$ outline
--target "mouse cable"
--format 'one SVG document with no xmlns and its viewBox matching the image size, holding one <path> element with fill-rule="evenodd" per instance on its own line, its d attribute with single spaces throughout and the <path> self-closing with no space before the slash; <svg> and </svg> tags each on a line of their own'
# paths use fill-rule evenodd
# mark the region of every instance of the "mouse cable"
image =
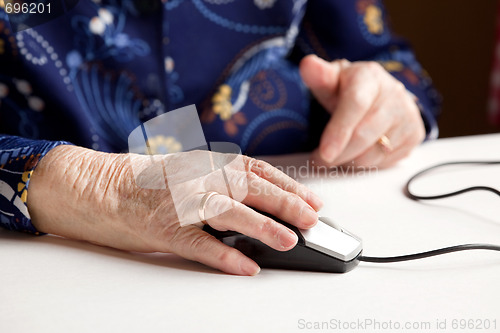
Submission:
<svg viewBox="0 0 500 333">
<path fill-rule="evenodd" d="M 487 250 L 500 251 L 500 246 L 496 245 L 488 244 L 463 244 L 429 251 L 413 254 L 390 257 L 379 257 L 359 256 L 357 259 L 360 261 L 376 263 L 388 263 L 406 261 L 426 258 L 445 254 L 455 252 L 467 250 Z"/>
<path fill-rule="evenodd" d="M 436 165 L 423 170 L 419 172 L 410 178 L 407 183 L 405 187 L 405 194 L 410 198 L 414 200 L 433 200 L 446 198 L 462 194 L 467 192 L 483 190 L 488 191 L 500 196 L 500 191 L 494 188 L 486 186 L 474 186 L 451 192 L 437 195 L 427 196 L 416 195 L 409 190 L 410 186 L 413 181 L 423 175 L 431 171 L 445 166 L 458 165 L 491 165 L 500 164 L 500 161 L 460 161 L 456 162 L 449 162 Z"/>
<path fill-rule="evenodd" d="M 485 186 L 475 186 L 466 188 L 453 192 L 430 196 L 422 196 L 412 193 L 409 188 L 413 181 L 423 175 L 431 171 L 445 166 L 458 165 L 491 165 L 500 164 L 500 161 L 459 161 L 457 162 L 449 162 L 436 165 L 425 169 L 419 172 L 409 179 L 406 185 L 405 190 L 407 196 L 414 200 L 433 200 L 446 198 L 462 194 L 467 192 L 483 190 L 488 191 L 500 196 L 500 191 L 494 188 Z M 378 263 L 386 263 L 406 261 L 426 258 L 445 254 L 455 252 L 467 250 L 487 250 L 500 251 L 500 246 L 489 244 L 464 244 L 413 254 L 389 257 L 376 257 L 362 256 L 358 257 L 359 261 Z"/>
</svg>

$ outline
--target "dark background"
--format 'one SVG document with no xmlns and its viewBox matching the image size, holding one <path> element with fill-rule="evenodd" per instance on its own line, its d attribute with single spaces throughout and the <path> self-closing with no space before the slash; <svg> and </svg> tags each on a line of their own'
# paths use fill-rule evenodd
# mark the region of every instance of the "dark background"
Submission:
<svg viewBox="0 0 500 333">
<path fill-rule="evenodd" d="M 488 124 L 487 113 L 487 100 L 489 89 L 489 79 L 493 56 L 497 10 L 499 2 L 495 0 L 385 0 L 386 6 L 390 16 L 393 30 L 399 35 L 406 37 L 412 44 L 420 61 L 430 74 L 444 99 L 442 113 L 439 123 L 440 127 L 440 137 L 445 137 L 500 132 L 500 128 Z"/>
</svg>

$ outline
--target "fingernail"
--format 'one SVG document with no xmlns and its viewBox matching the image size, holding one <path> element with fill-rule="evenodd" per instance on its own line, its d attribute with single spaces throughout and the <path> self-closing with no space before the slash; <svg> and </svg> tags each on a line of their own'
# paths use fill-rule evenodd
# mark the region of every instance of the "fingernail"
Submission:
<svg viewBox="0 0 500 333">
<path fill-rule="evenodd" d="M 313 192 L 309 192 L 309 201 L 311 201 L 313 208 L 317 211 L 323 207 L 324 203 L 320 197 L 314 193 Z"/>
<path fill-rule="evenodd" d="M 248 258 L 244 257 L 240 262 L 240 269 L 245 275 L 252 276 L 257 275 L 260 271 L 260 267 L 253 261 Z"/>
<path fill-rule="evenodd" d="M 305 224 L 310 227 L 314 226 L 317 222 L 318 218 L 318 215 L 316 211 L 312 208 L 308 206 L 303 210 L 302 222 Z"/>
<path fill-rule="evenodd" d="M 282 228 L 278 234 L 278 240 L 281 246 L 281 248 L 286 249 L 295 246 L 298 240 L 298 237 L 295 232 L 294 232 L 287 228 Z"/>
</svg>

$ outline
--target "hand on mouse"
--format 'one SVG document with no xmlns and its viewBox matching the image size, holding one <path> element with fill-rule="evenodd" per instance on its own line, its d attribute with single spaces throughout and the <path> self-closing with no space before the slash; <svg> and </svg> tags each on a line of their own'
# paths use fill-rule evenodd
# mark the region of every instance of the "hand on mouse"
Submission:
<svg viewBox="0 0 500 333">
<path fill-rule="evenodd" d="M 376 62 L 350 62 L 346 60 L 326 62 L 313 54 L 304 58 L 300 64 L 300 73 L 305 83 L 322 106 L 332 115 L 322 135 L 319 148 L 313 152 L 312 157 L 317 165 L 336 166 L 353 163 L 357 166 L 368 166 L 389 167 L 408 155 L 414 147 L 421 143 L 425 137 L 425 128 L 418 108 L 413 97 L 405 88 L 403 84 L 395 79 Z M 385 145 L 377 142 L 385 136 L 389 140 Z"/>
<path fill-rule="evenodd" d="M 175 196 L 182 199 L 180 204 L 174 205 L 170 180 L 166 189 L 149 189 L 141 184 L 134 171 L 147 169 L 151 161 L 150 156 L 130 154 L 108 154 L 74 146 L 62 146 L 53 149 L 41 160 L 30 180 L 27 204 L 34 225 L 41 232 L 50 233 L 129 251 L 148 252 L 172 252 L 191 260 L 195 260 L 228 273 L 242 275 L 256 275 L 260 270 L 257 264 L 238 251 L 223 244 L 191 223 L 181 223 L 179 216 L 187 218 L 198 215 L 198 208 L 204 194 L 211 191 L 222 192 L 226 185 L 220 183 L 220 170 L 206 173 L 196 179 L 188 180 L 198 170 L 200 162 L 209 159 L 216 165 L 223 165 L 233 156 L 205 151 L 196 151 L 160 156 L 166 174 L 172 174 L 187 180 L 175 188 Z M 245 156 L 238 155 L 242 160 L 242 167 L 229 163 L 225 168 L 227 182 L 231 183 L 233 190 L 245 185 L 248 192 L 241 203 L 223 194 L 214 195 L 206 203 L 206 223 L 218 230 L 234 230 L 260 240 L 274 249 L 285 251 L 294 247 L 297 242 L 296 234 L 281 224 L 252 210 L 248 205 L 269 213 L 300 228 L 310 228 L 317 222 L 317 212 L 322 204 L 320 199 L 306 188 L 267 163 Z M 163 173 L 156 174 L 157 179 L 163 179 Z"/>
</svg>

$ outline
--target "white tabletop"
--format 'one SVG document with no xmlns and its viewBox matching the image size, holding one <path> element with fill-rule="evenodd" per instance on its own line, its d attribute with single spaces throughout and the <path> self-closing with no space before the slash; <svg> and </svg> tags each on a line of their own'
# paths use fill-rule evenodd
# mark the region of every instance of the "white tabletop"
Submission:
<svg viewBox="0 0 500 333">
<path fill-rule="evenodd" d="M 51 236 L 35 237 L 0 230 L 0 332 L 279 332 L 311 331 L 364 332 L 403 331 L 426 332 L 500 332 L 500 252 L 467 251 L 416 261 L 391 264 L 361 264 L 351 272 L 344 274 L 319 273 L 263 269 L 257 277 L 241 277 L 225 275 L 202 265 L 167 254 L 143 254 L 129 253 Z M 345 175 L 331 173 L 328 177 L 310 176 L 299 179 L 317 191 L 326 203 L 321 213 L 335 219 L 345 228 L 363 239 L 365 255 L 388 256 L 416 252 L 457 244 L 479 242 L 500 244 L 500 198 L 490 193 L 473 193 L 429 203 L 421 203 L 407 199 L 401 191 L 408 178 L 422 168 L 445 161 L 477 159 L 482 160 L 500 160 L 500 134 L 440 140 L 422 145 L 408 158 L 393 169 Z M 439 174 L 415 184 L 415 190 L 428 193 L 444 192 L 463 185 L 484 184 L 500 188 L 500 166 L 462 168 L 458 171 Z M 302 165 L 306 159 L 302 155 L 268 159 L 279 165 Z M 461 330 L 461 324 L 473 325 Z M 416 329 L 403 329 L 409 324 Z M 351 329 L 339 329 L 348 325 Z"/>
</svg>

